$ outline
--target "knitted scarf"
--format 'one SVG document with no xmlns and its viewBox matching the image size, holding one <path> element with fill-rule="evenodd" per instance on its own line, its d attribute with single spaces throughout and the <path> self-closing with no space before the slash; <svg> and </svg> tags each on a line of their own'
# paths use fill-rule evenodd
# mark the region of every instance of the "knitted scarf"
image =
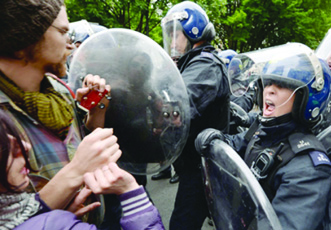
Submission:
<svg viewBox="0 0 331 230">
<path fill-rule="evenodd" d="M 49 81 L 46 77 L 42 80 L 40 88 L 40 92 L 25 92 L 18 87 L 15 83 L 8 78 L 0 71 L 0 89 L 19 107 L 33 118 L 40 122 L 42 124 L 63 140 L 65 139 L 68 133 L 71 124 L 73 120 L 73 109 L 59 93 L 54 89 Z"/>
<path fill-rule="evenodd" d="M 12 229 L 21 224 L 28 219 L 34 215 L 39 211 L 40 207 L 40 202 L 35 199 L 35 194 L 29 194 L 25 192 L 24 193 L 12 194 L 0 194 L 0 228 L 5 230 Z"/>
</svg>

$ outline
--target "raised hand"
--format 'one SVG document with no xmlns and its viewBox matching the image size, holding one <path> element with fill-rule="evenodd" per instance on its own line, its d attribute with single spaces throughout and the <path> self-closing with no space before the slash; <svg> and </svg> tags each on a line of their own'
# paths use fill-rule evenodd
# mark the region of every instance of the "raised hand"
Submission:
<svg viewBox="0 0 331 230">
<path fill-rule="evenodd" d="M 78 147 L 73 159 L 72 158 L 71 164 L 75 165 L 75 169 L 82 175 L 87 172 L 91 172 L 95 170 L 103 165 L 107 165 L 108 163 L 117 161 L 121 155 L 121 151 L 117 142 L 117 137 L 113 135 L 113 129 L 104 129 L 98 128 L 92 132 L 92 133 L 85 137 Z"/>
<path fill-rule="evenodd" d="M 79 103 L 80 102 L 92 91 L 96 91 L 102 95 L 102 96 L 101 100 L 97 102 L 98 106 L 96 106 L 90 109 L 85 123 L 87 128 L 92 131 L 96 128 L 100 127 L 104 127 L 105 114 L 111 98 L 110 95 L 111 89 L 110 85 L 107 85 L 105 79 L 97 75 L 88 74 L 84 79 L 82 86 L 82 88 L 77 89 L 76 94 L 76 99 Z M 108 92 L 103 96 L 105 90 Z"/>
<path fill-rule="evenodd" d="M 116 163 L 111 162 L 107 165 L 94 171 L 95 172 L 86 173 L 84 176 L 84 181 L 88 188 L 92 190 L 96 194 L 115 194 L 119 195 L 132 190 L 137 189 L 139 185 L 131 174 L 119 168 Z"/>
</svg>

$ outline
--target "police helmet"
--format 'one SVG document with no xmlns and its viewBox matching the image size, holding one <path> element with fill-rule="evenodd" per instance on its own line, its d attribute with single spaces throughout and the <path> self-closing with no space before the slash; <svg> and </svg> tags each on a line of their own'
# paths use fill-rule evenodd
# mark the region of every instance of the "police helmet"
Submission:
<svg viewBox="0 0 331 230">
<path fill-rule="evenodd" d="M 175 31 L 180 30 L 184 33 L 185 37 L 188 39 L 190 46 L 186 52 L 191 49 L 194 44 L 200 41 L 207 41 L 209 42 L 213 40 L 215 36 L 215 30 L 214 25 L 210 22 L 208 17 L 206 13 L 200 6 L 193 2 L 188 1 L 184 1 L 172 7 L 168 12 L 166 16 L 162 19 L 161 24 L 163 31 L 164 48 L 171 56 L 171 44 L 176 38 Z"/>
<path fill-rule="evenodd" d="M 227 49 L 227 50 L 220 51 L 218 54 L 218 55 L 225 63 L 228 68 L 229 66 L 230 61 L 231 63 L 232 58 L 238 54 L 237 52 L 231 49 Z"/>
<path fill-rule="evenodd" d="M 76 33 L 75 37 L 73 41 L 75 42 L 73 43 L 78 43 L 76 42 L 82 43 L 89 37 L 91 36 L 87 33 Z"/>
<path fill-rule="evenodd" d="M 321 114 L 326 107 L 329 99 L 331 79 L 331 74 L 325 62 L 315 56 L 312 50 L 306 46 L 297 43 L 303 51 L 302 53 L 283 58 L 274 59 L 267 62 L 262 71 L 261 80 L 264 87 L 271 84 L 275 84 L 281 87 L 291 89 L 295 92 L 295 97 L 292 110 L 292 116 L 298 121 L 304 124 L 310 125 L 314 125 L 321 119 Z M 262 89 L 259 98 L 260 106 L 262 109 L 261 101 L 262 103 Z"/>
<path fill-rule="evenodd" d="M 264 87 L 273 84 L 283 88 L 291 89 L 293 92 L 289 99 L 295 95 L 292 110 L 292 116 L 299 122 L 311 126 L 315 125 L 321 118 L 321 114 L 327 106 L 330 94 L 331 74 L 324 60 L 319 59 L 310 48 L 303 44 L 297 43 L 289 43 L 277 46 L 239 54 L 230 62 L 228 76 L 232 94 L 236 96 L 241 96 L 247 92 L 250 85 L 254 84 L 258 85 L 257 99 L 259 107 L 263 110 L 263 93 Z M 232 67 L 239 71 L 229 71 Z M 238 64 L 242 63 L 241 68 L 236 68 Z M 281 106 L 288 102 L 284 102 Z"/>
</svg>

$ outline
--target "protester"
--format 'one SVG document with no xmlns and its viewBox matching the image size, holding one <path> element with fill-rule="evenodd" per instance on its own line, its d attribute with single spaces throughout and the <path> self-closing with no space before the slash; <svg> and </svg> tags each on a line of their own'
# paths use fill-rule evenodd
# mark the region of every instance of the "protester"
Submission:
<svg viewBox="0 0 331 230">
<path fill-rule="evenodd" d="M 89 172 L 84 175 L 84 182 L 87 185 L 76 194 L 72 194 L 74 200 L 66 206 L 66 210 L 53 210 L 49 207 L 48 203 L 43 201 L 39 193 L 34 194 L 23 192 L 29 184 L 29 179 L 28 174 L 31 169 L 28 159 L 27 153 L 31 147 L 29 143 L 21 139 L 20 135 L 16 129 L 8 114 L 0 110 L 0 163 L 1 167 L 0 190 L 0 229 L 96 229 L 96 226 L 83 222 L 77 218 L 99 206 L 100 202 L 96 202 L 84 207 L 83 204 L 92 191 L 97 194 L 104 193 L 112 193 L 118 195 L 123 207 L 123 216 L 121 220 L 122 229 L 164 229 L 160 216 L 157 210 L 150 202 L 143 188 L 138 185 L 132 175 L 122 170 L 114 163 L 120 155 L 119 153 L 112 163 L 107 164 L 93 172 Z M 90 137 L 101 131 L 100 128 L 84 139 L 80 145 L 83 148 L 88 148 Z M 62 178 L 58 176 L 63 169 L 39 192 L 41 192 L 45 189 L 49 191 L 47 187 L 52 183 L 59 184 Z M 68 165 L 74 164 L 75 160 L 79 155 L 79 151 L 72 160 Z M 53 190 L 52 195 L 58 192 L 62 193 L 64 191 Z M 62 203 L 61 195 L 58 202 Z"/>
<path fill-rule="evenodd" d="M 191 111 L 191 122 L 189 136 L 185 146 L 181 154 L 174 164 L 175 170 L 179 177 L 179 184 L 174 208 L 170 222 L 170 230 L 178 229 L 182 230 L 189 229 L 200 229 L 204 221 L 208 215 L 208 211 L 201 174 L 201 160 L 194 147 L 194 140 L 199 132 L 206 128 L 211 127 L 227 132 L 229 120 L 229 87 L 228 80 L 226 76 L 226 67 L 218 57 L 214 47 L 209 44 L 215 38 L 215 30 L 213 25 L 209 20 L 204 10 L 198 5 L 192 2 L 184 1 L 172 7 L 161 21 L 163 32 L 164 48 L 175 62 L 181 74 L 189 95 Z"/>
<path fill-rule="evenodd" d="M 321 114 L 329 100 L 330 96 L 331 73 L 325 63 L 317 59 L 309 48 L 301 44 L 291 43 L 286 45 L 253 52 L 245 57 L 264 58 L 260 64 L 261 72 L 256 75 L 261 77 L 256 80 L 259 86 L 259 104 L 262 114 L 254 125 L 246 132 L 235 135 L 228 135 L 214 129 L 207 129 L 199 134 L 195 142 L 197 150 L 202 154 L 206 151 L 214 139 L 221 139 L 230 145 L 244 160 L 260 183 L 266 194 L 270 200 L 283 228 L 287 230 L 296 229 L 304 230 L 321 229 L 330 229 L 329 207 L 331 192 L 331 165 L 329 157 L 322 143 L 312 134 L 311 129 L 321 118 Z M 272 59 L 265 60 L 267 56 Z"/>
<path fill-rule="evenodd" d="M 83 151 L 71 165 L 67 163 L 74 159 L 75 152 L 83 136 L 81 120 L 77 116 L 76 104 L 66 86 L 59 82 L 56 76 L 64 76 L 66 69 L 65 65 L 68 43 L 67 44 L 69 25 L 63 0 L 37 1 L 28 0 L 20 1 L 5 0 L 0 3 L 2 12 L 0 16 L 0 101 L 1 109 L 8 111 L 15 124 L 22 134 L 28 138 L 33 146 L 29 152 L 31 168 L 44 178 L 50 179 L 56 176 L 61 177 L 61 183 L 52 183 L 40 192 L 41 199 L 46 202 L 51 209 L 63 208 L 72 198 L 73 192 L 77 191 L 82 183 L 84 172 L 92 171 L 101 165 L 112 161 L 111 156 L 116 153 L 113 148 L 101 149 L 101 146 L 112 146 L 116 142 L 111 129 L 98 130 L 96 135 L 89 137 L 89 146 L 77 151 Z M 103 93 L 106 88 L 110 92 L 110 86 L 105 83 L 104 79 L 90 74 L 86 76 L 84 87 L 77 91 L 76 100 L 79 101 L 92 90 L 97 90 Z M 103 127 L 106 110 L 96 106 L 87 113 L 84 128 L 92 131 L 98 127 Z M 104 97 L 101 102 L 106 108 L 110 101 Z"/>
</svg>

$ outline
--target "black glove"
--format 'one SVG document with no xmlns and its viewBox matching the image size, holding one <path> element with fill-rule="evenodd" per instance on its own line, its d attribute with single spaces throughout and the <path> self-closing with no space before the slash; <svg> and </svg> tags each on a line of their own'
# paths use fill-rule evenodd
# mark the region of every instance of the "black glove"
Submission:
<svg viewBox="0 0 331 230">
<path fill-rule="evenodd" d="M 224 141 L 224 136 L 222 132 L 218 130 L 212 128 L 208 128 L 199 133 L 196 139 L 195 140 L 195 147 L 198 152 L 202 156 L 206 154 L 209 148 L 210 143 L 214 140 L 217 139 Z"/>
<path fill-rule="evenodd" d="M 231 118 L 237 126 L 248 127 L 250 126 L 250 120 L 248 115 L 247 114 L 243 114 L 241 115 L 234 109 L 232 109 L 231 112 Z"/>
</svg>

